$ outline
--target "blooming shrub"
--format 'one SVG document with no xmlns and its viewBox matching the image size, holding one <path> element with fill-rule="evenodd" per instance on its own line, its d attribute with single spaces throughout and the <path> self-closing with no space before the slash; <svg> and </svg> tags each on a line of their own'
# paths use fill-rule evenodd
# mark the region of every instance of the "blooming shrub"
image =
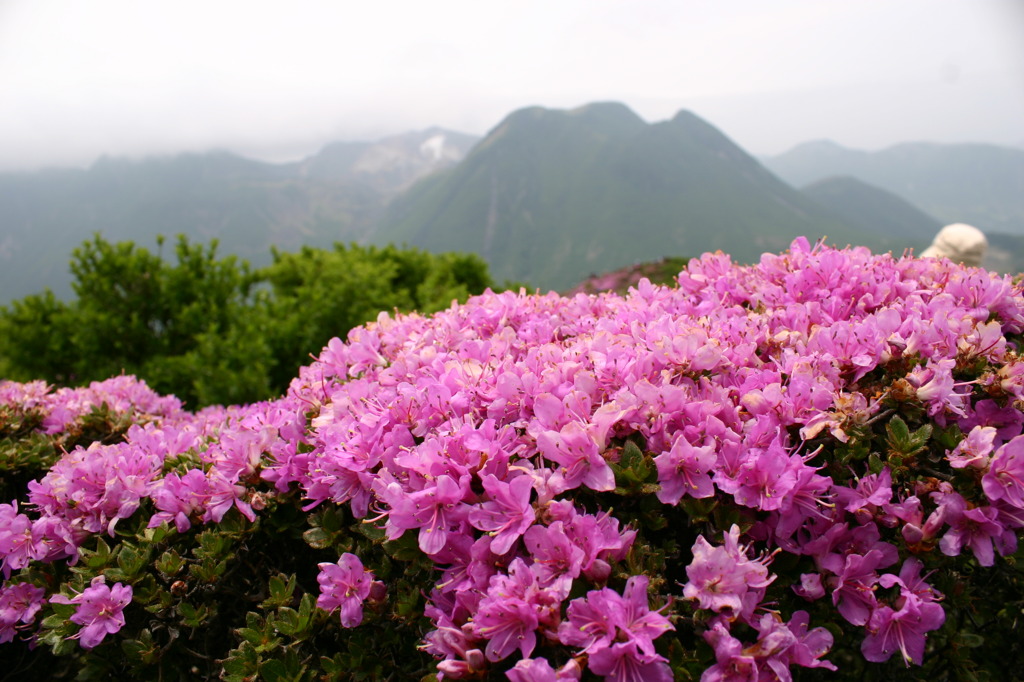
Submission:
<svg viewBox="0 0 1024 682">
<path fill-rule="evenodd" d="M 1024 295 L 1011 280 L 946 262 L 811 246 L 801 238 L 787 252 L 741 268 L 719 253 L 691 261 L 672 288 L 641 283 L 626 296 L 485 294 L 430 317 L 388 314 L 331 342 L 278 401 L 188 413 L 127 377 L 93 388 L 87 404 L 83 392 L 50 392 L 41 384 L 0 384 L 3 452 L 25 452 L 61 438 L 75 445 L 0 508 L 0 554 L 5 581 L 0 596 L 0 637 L 36 643 L 30 663 L 60 674 L 287 679 L 733 680 L 848 679 L 998 679 L 1024 656 L 1011 626 L 1024 612 L 1017 537 L 1024 524 L 1024 365 L 1019 352 L 1024 326 Z M 137 422 L 123 430 L 122 413 Z"/>
</svg>

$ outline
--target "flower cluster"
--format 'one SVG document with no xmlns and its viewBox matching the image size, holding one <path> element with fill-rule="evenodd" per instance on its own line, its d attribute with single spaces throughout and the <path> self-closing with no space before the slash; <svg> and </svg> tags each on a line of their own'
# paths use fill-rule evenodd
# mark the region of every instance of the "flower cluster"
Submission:
<svg viewBox="0 0 1024 682">
<path fill-rule="evenodd" d="M 1014 552 L 1024 517 L 1024 364 L 1012 340 L 1024 331 L 1024 296 L 1011 280 L 938 260 L 874 256 L 862 249 L 837 250 L 797 240 L 787 252 L 741 268 L 719 253 L 691 261 L 673 288 L 641 283 L 627 295 L 486 294 L 432 316 L 386 316 L 330 343 L 278 401 L 186 414 L 171 402 L 142 399 L 138 383 L 119 377 L 123 400 L 161 418 L 128 431 L 124 442 L 73 450 L 30 488 L 31 517 L 13 503 L 0 506 L 0 553 L 6 578 L 35 561 L 74 560 L 84 538 L 107 532 L 147 504 L 150 526 L 219 523 L 230 510 L 255 520 L 267 495 L 301 495 L 306 510 L 341 504 L 392 542 L 408 536 L 437 569 L 424 611 L 432 626 L 423 641 L 443 680 L 503 669 L 510 679 L 576 679 L 586 670 L 610 680 L 672 679 L 665 643 L 683 618 L 713 655 L 704 680 L 789 678 L 791 666 L 828 668 L 832 635 L 800 608 L 785 614 L 774 607 L 782 591 L 818 614 L 829 608 L 859 633 L 864 659 L 881 663 L 897 652 L 907 665 L 922 663 L 928 637 L 944 623 L 943 597 L 923 572 L 936 558 L 969 554 L 983 568 Z M 643 564 L 642 526 L 617 518 L 613 501 L 633 495 L 653 499 L 666 509 L 685 509 L 695 528 L 710 509 L 730 509 L 732 522 L 684 547 L 676 583 L 630 571 Z M 358 557 L 346 553 L 337 564 L 321 564 L 319 607 L 340 612 L 344 627 L 359 625 L 374 579 Z M 49 394 L 43 386 L 4 383 L 0 399 L 46 410 L 45 430 L 70 423 L 94 390 Z M 113 628 L 121 610 L 105 606 L 102 617 L 83 615 L 82 646 L 96 645 Z M 783 552 L 800 575 L 787 584 L 769 570 Z M 877 427 L 888 432 L 887 450 L 860 449 Z M 23 627 L 34 616 L 24 607 L 16 616 Z M 910 431 L 904 419 L 927 424 Z"/>
<path fill-rule="evenodd" d="M 183 416 L 180 401 L 172 396 L 161 396 L 133 376 L 118 376 L 99 382 L 93 382 L 85 388 L 79 389 L 62 388 L 52 392 L 44 381 L 36 381 L 22 384 L 8 381 L 0 381 L 0 405 L 11 406 L 21 411 L 36 411 L 42 419 L 41 432 L 48 434 L 54 434 L 68 430 L 81 418 L 94 409 L 104 405 L 115 413 L 130 415 L 137 424 L 168 417 Z"/>
</svg>

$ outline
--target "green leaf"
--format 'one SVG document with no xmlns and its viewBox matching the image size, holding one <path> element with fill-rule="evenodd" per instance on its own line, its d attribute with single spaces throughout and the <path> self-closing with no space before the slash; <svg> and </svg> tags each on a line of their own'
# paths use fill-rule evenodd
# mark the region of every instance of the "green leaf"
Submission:
<svg viewBox="0 0 1024 682">
<path fill-rule="evenodd" d="M 277 658 L 266 661 L 260 666 L 260 675 L 268 682 L 301 682 L 307 667 L 301 664 L 295 651 L 289 649 L 282 658 Z"/>
<path fill-rule="evenodd" d="M 272 625 L 275 629 L 285 635 L 292 636 L 301 630 L 298 613 L 293 609 L 286 607 L 280 607 L 273 618 Z"/>
<path fill-rule="evenodd" d="M 95 569 L 101 569 L 107 566 L 110 560 L 111 551 L 109 546 L 100 536 L 96 536 L 96 549 L 91 551 L 83 547 L 79 548 L 79 554 L 82 558 L 85 565 L 90 568 Z"/>
<path fill-rule="evenodd" d="M 642 464 L 643 458 L 643 453 L 637 445 L 633 441 L 627 440 L 624 444 L 620 458 L 620 465 L 624 468 L 634 469 L 637 465 Z"/>
<path fill-rule="evenodd" d="M 132 580 L 137 576 L 139 572 L 149 564 L 151 551 L 148 547 L 144 549 L 127 542 L 123 542 L 117 554 L 117 563 L 123 575 L 122 580 Z"/>
<path fill-rule="evenodd" d="M 878 453 L 872 452 L 868 457 L 868 465 L 869 469 L 872 474 L 877 474 L 881 472 L 885 465 Z"/>
<path fill-rule="evenodd" d="M 910 438 L 910 447 L 914 450 L 916 450 L 924 447 L 931 438 L 934 428 L 932 424 L 925 424 L 913 433 Z"/>
<path fill-rule="evenodd" d="M 241 682 L 254 679 L 259 669 L 261 659 L 254 646 L 247 642 L 243 642 L 239 647 L 232 651 L 230 655 L 222 662 L 226 680 L 230 682 Z"/>
<path fill-rule="evenodd" d="M 972 648 L 976 648 L 982 646 L 985 640 L 982 636 L 975 633 L 965 632 L 959 632 L 956 638 L 957 643 L 961 646 Z"/>
<path fill-rule="evenodd" d="M 283 606 L 291 602 L 296 586 L 296 578 L 294 574 L 290 575 L 279 574 L 269 578 L 268 585 L 269 596 L 263 603 L 263 608 L 274 608 L 279 606 Z"/>
<path fill-rule="evenodd" d="M 299 610 L 299 621 L 302 629 L 308 628 L 313 618 L 315 601 L 311 593 L 305 593 L 300 601 Z"/>
<path fill-rule="evenodd" d="M 383 546 L 386 552 L 393 558 L 399 561 L 411 562 L 423 556 L 423 554 L 419 547 L 417 533 L 404 532 L 398 539 L 385 542 Z"/>
<path fill-rule="evenodd" d="M 306 543 L 315 549 L 328 549 L 333 543 L 333 534 L 320 527 L 315 527 L 308 530 L 303 533 L 303 538 Z"/>
<path fill-rule="evenodd" d="M 168 580 L 177 574 L 185 566 L 185 560 L 176 550 L 166 550 L 155 563 L 156 568 L 163 578 Z"/>
<path fill-rule="evenodd" d="M 385 528 L 368 522 L 361 522 L 354 526 L 358 533 L 375 542 L 382 542 L 385 537 Z"/>
<path fill-rule="evenodd" d="M 197 607 L 187 602 L 181 602 L 176 606 L 182 618 L 182 624 L 192 628 L 202 626 L 214 616 L 216 612 L 216 606 L 208 604 L 201 604 Z"/>
<path fill-rule="evenodd" d="M 910 442 L 910 432 L 906 423 L 899 415 L 895 415 L 888 423 L 886 427 L 890 447 L 897 452 L 906 452 Z"/>
</svg>

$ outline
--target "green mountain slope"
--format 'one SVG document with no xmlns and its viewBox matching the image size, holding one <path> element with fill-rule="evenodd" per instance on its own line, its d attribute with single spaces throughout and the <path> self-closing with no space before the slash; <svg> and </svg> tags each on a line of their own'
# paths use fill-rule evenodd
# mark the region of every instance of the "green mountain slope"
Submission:
<svg viewBox="0 0 1024 682">
<path fill-rule="evenodd" d="M 979 144 L 944 145 L 925 143 L 905 143 L 875 152 L 850 150 L 827 140 L 802 144 L 783 154 L 762 159 L 767 168 L 795 186 L 802 186 L 829 177 L 843 175 L 853 177 L 901 196 L 923 211 L 944 223 L 965 222 L 975 225 L 987 233 L 998 232 L 1024 234 L 1024 150 Z"/>
<path fill-rule="evenodd" d="M 423 180 L 392 202 L 381 226 L 370 235 L 375 242 L 405 242 L 435 251 L 462 250 L 477 252 L 489 262 L 494 278 L 524 280 L 543 289 L 567 289 L 593 273 L 610 271 L 634 262 L 652 260 L 668 255 L 695 256 L 721 248 L 743 263 L 754 261 L 765 251 L 783 250 L 795 236 L 805 235 L 813 239 L 825 233 L 834 243 L 866 243 L 877 248 L 887 241 L 850 228 L 807 197 L 779 180 L 718 130 L 686 110 L 668 121 L 648 125 L 621 103 L 598 103 L 568 111 L 535 107 L 516 111 L 499 124 L 458 166 Z"/>
<path fill-rule="evenodd" d="M 942 225 L 939 220 L 921 211 L 905 200 L 896 195 L 848 176 L 825 178 L 800 189 L 804 194 L 831 211 L 846 223 L 867 233 L 882 235 L 903 235 L 910 239 L 915 239 L 921 244 L 918 251 L 928 244 Z"/>
</svg>

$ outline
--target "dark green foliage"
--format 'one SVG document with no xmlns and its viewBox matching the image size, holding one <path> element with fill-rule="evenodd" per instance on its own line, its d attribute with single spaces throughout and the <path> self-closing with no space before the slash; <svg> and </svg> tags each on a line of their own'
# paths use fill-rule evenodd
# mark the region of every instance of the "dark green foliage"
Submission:
<svg viewBox="0 0 1024 682">
<path fill-rule="evenodd" d="M 271 391 L 264 367 L 270 360 L 256 334 L 248 341 L 237 338 L 252 314 L 249 292 L 253 282 L 246 265 L 229 256 L 218 259 L 216 241 L 208 245 L 193 244 L 181 236 L 175 246 L 176 264 L 129 242 L 112 244 L 97 235 L 74 251 L 71 267 L 77 299 L 69 303 L 58 302 L 50 292 L 25 298 L 0 311 L 0 368 L 4 377 L 25 380 L 42 379 L 60 385 L 79 385 L 124 373 L 139 375 L 162 394 L 174 394 L 190 405 L 270 397 Z M 227 373 L 223 366 L 235 361 Z"/>
<path fill-rule="evenodd" d="M 478 256 L 450 253 L 436 255 L 413 249 L 337 245 L 331 250 L 303 247 L 297 254 L 273 250 L 273 264 L 254 272 L 233 256 L 218 257 L 216 240 L 205 246 L 179 236 L 173 263 L 130 242 L 111 244 L 98 235 L 75 250 L 71 266 L 77 299 L 65 304 L 49 292 L 24 298 L 0 310 L 0 377 L 24 381 L 40 379 L 59 385 L 81 385 L 124 373 L 136 375 L 161 394 L 178 396 L 188 407 L 253 402 L 282 394 L 300 366 L 335 336 L 344 337 L 350 328 L 375 319 L 380 312 L 408 311 L 435 312 L 492 286 L 486 265 Z"/>
<path fill-rule="evenodd" d="M 333 542 L 308 544 L 302 531 L 305 520 L 295 497 L 277 497 L 253 524 L 233 510 L 217 526 L 197 526 L 182 534 L 167 526 L 145 529 L 146 514 L 137 515 L 112 538 L 98 537 L 80 551 L 80 563 L 70 568 L 62 563 L 41 565 L 33 578 L 67 583 L 75 590 L 83 590 L 96 574 L 132 586 L 135 597 L 118 645 L 84 650 L 71 637 L 79 628 L 67 619 L 75 607 L 52 603 L 44 608 L 38 648 L 27 653 L 19 646 L 17 675 L 46 675 L 48 679 L 227 680 L 405 680 L 423 678 L 432 668 L 432 658 L 415 650 L 425 626 L 419 592 L 431 585 L 432 569 L 428 562 L 399 561 L 382 543 L 357 532 L 361 524 L 336 508 L 309 517 L 314 524 L 327 513 L 344 524 Z M 343 550 L 357 551 L 381 577 L 390 576 L 387 604 L 366 603 L 362 625 L 354 629 L 342 628 L 338 616 L 316 608 L 318 562 L 333 562 Z"/>
<path fill-rule="evenodd" d="M 344 337 L 349 329 L 375 319 L 380 312 L 415 311 L 426 314 L 446 308 L 455 300 L 463 300 L 492 286 L 486 263 L 475 255 L 453 253 L 433 254 L 414 249 L 336 244 L 333 251 L 304 247 L 297 253 L 273 252 L 274 263 L 256 273 L 257 280 L 269 286 L 269 295 L 261 301 L 264 327 L 260 332 L 272 349 L 273 365 L 270 371 L 271 385 L 282 391 L 301 365 L 335 336 Z"/>
</svg>

